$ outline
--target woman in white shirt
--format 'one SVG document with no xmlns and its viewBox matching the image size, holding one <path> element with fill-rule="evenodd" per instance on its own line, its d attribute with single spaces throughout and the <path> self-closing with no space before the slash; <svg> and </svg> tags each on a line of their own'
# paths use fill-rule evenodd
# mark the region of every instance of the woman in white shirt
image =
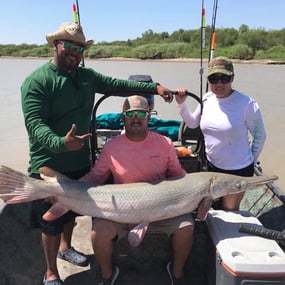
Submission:
<svg viewBox="0 0 285 285">
<path fill-rule="evenodd" d="M 205 144 L 208 167 L 208 171 L 220 172 L 244 176 L 254 176 L 254 163 L 256 163 L 261 152 L 266 138 L 266 134 L 262 117 L 258 104 L 253 98 L 243 94 L 236 90 L 232 89 L 232 83 L 234 79 L 234 71 L 232 61 L 225 57 L 217 57 L 210 62 L 207 75 L 210 91 L 203 96 L 203 109 L 201 114 L 201 106 L 198 106 L 193 113 L 189 110 L 185 101 L 187 97 L 185 94 L 185 89 L 179 89 L 176 98 L 179 112 L 188 127 L 193 128 L 200 127 L 205 139 Z M 222 198 L 220 208 L 226 210 L 238 210 L 243 193 L 238 194 L 229 195 Z"/>
</svg>

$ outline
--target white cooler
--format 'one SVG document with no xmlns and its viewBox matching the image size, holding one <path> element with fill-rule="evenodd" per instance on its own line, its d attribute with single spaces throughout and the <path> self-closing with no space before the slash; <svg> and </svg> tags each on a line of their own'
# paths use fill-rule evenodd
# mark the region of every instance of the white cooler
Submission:
<svg viewBox="0 0 285 285">
<path fill-rule="evenodd" d="M 244 233 L 239 233 L 239 228 L 241 223 L 261 225 L 258 219 L 248 212 L 244 211 L 234 211 L 234 212 L 219 210 L 210 210 L 207 220 L 207 224 L 210 235 L 216 249 L 216 285 L 253 285 L 257 284 L 268 285 L 285 285 L 285 254 L 276 241 Z"/>
</svg>

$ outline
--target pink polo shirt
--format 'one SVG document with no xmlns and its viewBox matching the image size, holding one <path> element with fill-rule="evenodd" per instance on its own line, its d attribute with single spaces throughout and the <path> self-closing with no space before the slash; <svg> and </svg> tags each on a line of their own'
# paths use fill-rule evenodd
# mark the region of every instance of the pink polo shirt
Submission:
<svg viewBox="0 0 285 285">
<path fill-rule="evenodd" d="M 105 182 L 111 173 L 113 175 L 115 184 L 119 184 L 137 182 L 150 182 L 162 180 L 169 177 L 175 177 L 183 175 L 186 173 L 180 164 L 174 147 L 170 139 L 155 132 L 149 131 L 147 137 L 142 141 L 137 142 L 128 139 L 126 135 L 120 135 L 106 143 L 96 163 L 89 173 L 79 180 L 82 181 L 100 184 Z"/>
</svg>

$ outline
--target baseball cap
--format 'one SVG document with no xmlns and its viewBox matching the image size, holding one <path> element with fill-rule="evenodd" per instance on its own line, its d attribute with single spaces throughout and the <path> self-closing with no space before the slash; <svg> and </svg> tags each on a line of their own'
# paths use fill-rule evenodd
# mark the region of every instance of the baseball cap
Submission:
<svg viewBox="0 0 285 285">
<path fill-rule="evenodd" d="M 149 112 L 150 110 L 150 108 L 148 102 L 144 97 L 137 95 L 132 95 L 134 96 L 130 96 L 125 100 L 122 108 L 123 112 L 135 110 L 143 110 Z"/>
<path fill-rule="evenodd" d="M 208 68 L 208 72 L 207 76 L 209 76 L 216 73 L 221 73 L 226 75 L 233 76 L 234 75 L 234 71 L 232 62 L 229 58 L 220 56 L 222 57 L 217 57 L 210 61 Z"/>
</svg>

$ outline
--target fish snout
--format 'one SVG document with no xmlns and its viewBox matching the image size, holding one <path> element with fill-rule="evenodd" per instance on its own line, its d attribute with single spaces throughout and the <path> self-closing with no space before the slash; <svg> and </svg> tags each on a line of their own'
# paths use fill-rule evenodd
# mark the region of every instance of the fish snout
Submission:
<svg viewBox="0 0 285 285">
<path fill-rule="evenodd" d="M 211 190 L 211 196 L 214 200 L 223 196 L 231 194 L 235 194 L 256 189 L 260 186 L 265 185 L 274 181 L 279 178 L 275 175 L 266 175 L 260 176 L 246 177 L 231 175 L 224 174 L 216 175 L 216 179 L 213 179 Z"/>
<path fill-rule="evenodd" d="M 259 186 L 274 182 L 274 181 L 278 179 L 278 176 L 274 175 L 264 175 L 260 176 L 246 177 L 246 181 L 245 182 L 249 185 L 255 186 Z"/>
</svg>

